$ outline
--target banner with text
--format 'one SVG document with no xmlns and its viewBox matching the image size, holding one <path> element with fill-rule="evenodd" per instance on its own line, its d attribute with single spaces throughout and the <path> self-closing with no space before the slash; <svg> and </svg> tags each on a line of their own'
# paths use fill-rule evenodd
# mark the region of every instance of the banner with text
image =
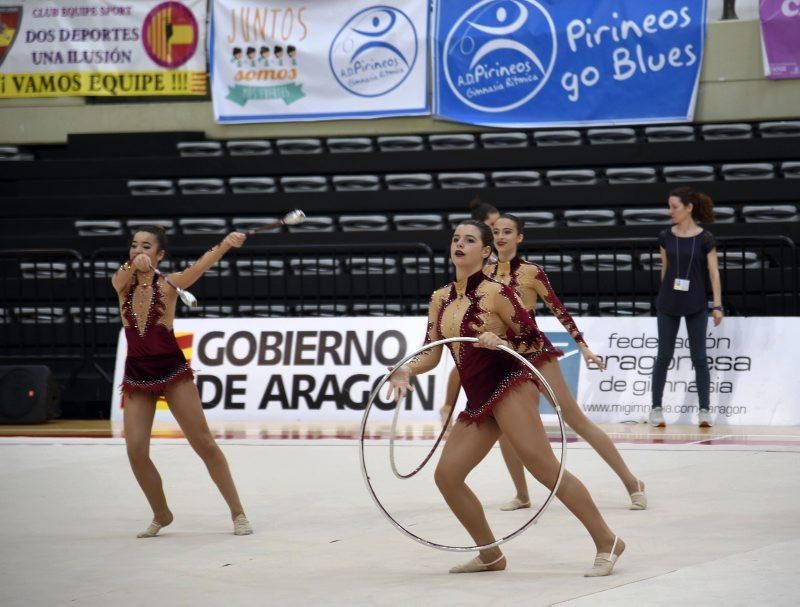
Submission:
<svg viewBox="0 0 800 607">
<path fill-rule="evenodd" d="M 371 391 L 387 369 L 421 345 L 426 325 L 425 317 L 359 318 L 316 318 L 266 319 L 179 319 L 174 322 L 177 340 L 198 374 L 196 379 L 207 418 L 212 421 L 359 422 Z M 711 379 L 711 407 L 718 424 L 761 425 L 798 425 L 800 420 L 796 397 L 800 384 L 794 366 L 800 354 L 800 318 L 728 318 L 716 329 L 710 323 L 706 337 Z M 590 419 L 603 423 L 643 420 L 649 411 L 653 370 L 658 340 L 655 318 L 578 318 L 578 322 L 591 348 L 606 360 L 607 371 L 586 368 L 575 344 L 554 317 L 538 318 L 539 326 L 566 355 L 559 361 L 568 386 Z M 664 412 L 667 423 L 691 423 L 697 408 L 697 396 L 686 333 L 682 326 L 668 374 L 664 398 Z M 447 353 L 435 371 L 414 379 L 415 389 L 403 404 L 402 421 L 436 422 L 453 362 Z M 373 421 L 390 421 L 394 405 L 385 400 L 385 390 L 377 401 Z M 126 345 L 121 331 L 116 360 L 115 387 L 122 383 Z M 111 408 L 113 421 L 122 420 L 122 397 L 115 390 Z M 157 420 L 172 420 L 165 401 L 157 404 Z M 553 410 L 543 402 L 540 409 L 545 416 Z M 459 406 L 464 404 L 463 390 Z"/>
<path fill-rule="evenodd" d="M 760 0 L 759 7 L 759 13 L 761 25 L 763 57 L 766 77 L 773 79 L 781 79 L 800 78 L 800 0 Z"/>
<path fill-rule="evenodd" d="M 437 3 L 434 52 L 434 114 L 449 120 L 490 126 L 533 127 L 687 121 L 693 118 L 704 45 L 706 0 L 654 0 L 646 2 L 631 0 L 484 0 L 477 2 L 453 1 Z"/>
<path fill-rule="evenodd" d="M 221 123 L 322 120 L 429 114 L 427 52 L 429 20 L 428 3 L 417 0 L 389 0 L 379 3 L 363 0 L 329 0 L 315 3 L 275 0 L 266 4 L 252 0 L 214 0 L 210 42 L 213 105 L 216 120 Z"/>
<path fill-rule="evenodd" d="M 205 48 L 206 0 L 159 1 L 145 0 L 111 3 L 101 0 L 72 0 L 68 3 L 51 0 L 0 0 L 0 98 L 25 97 L 202 95 L 206 93 L 206 61 Z"/>
</svg>

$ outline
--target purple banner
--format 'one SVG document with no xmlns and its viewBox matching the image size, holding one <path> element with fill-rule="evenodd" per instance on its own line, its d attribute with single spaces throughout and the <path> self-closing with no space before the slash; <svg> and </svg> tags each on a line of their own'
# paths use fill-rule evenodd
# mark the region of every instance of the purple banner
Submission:
<svg viewBox="0 0 800 607">
<path fill-rule="evenodd" d="M 800 0 L 760 0 L 759 8 L 765 69 L 766 77 L 773 79 L 779 79 L 800 78 Z"/>
</svg>

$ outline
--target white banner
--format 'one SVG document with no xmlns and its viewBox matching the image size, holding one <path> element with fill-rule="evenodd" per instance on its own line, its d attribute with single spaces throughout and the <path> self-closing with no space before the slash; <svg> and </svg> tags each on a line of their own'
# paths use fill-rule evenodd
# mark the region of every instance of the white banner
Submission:
<svg viewBox="0 0 800 607">
<path fill-rule="evenodd" d="M 392 365 L 422 344 L 427 320 L 423 317 L 343 318 L 241 319 L 179 319 L 174 322 L 177 339 L 197 373 L 197 381 L 207 417 L 212 421 L 359 422 L 373 386 Z M 718 329 L 709 324 L 707 341 L 711 380 L 711 406 L 718 424 L 761 425 L 800 425 L 800 409 L 795 405 L 800 382 L 795 369 L 800 350 L 800 318 L 726 318 Z M 541 317 L 537 321 L 554 344 L 566 353 L 560 362 L 567 383 L 590 418 L 601 423 L 643 420 L 650 408 L 652 371 L 657 350 L 656 318 L 578 318 L 578 323 L 592 349 L 607 361 L 607 371 L 587 369 L 576 346 L 554 317 Z M 681 327 L 663 398 L 667 423 L 692 423 L 697 409 L 697 397 L 686 333 Z M 454 363 L 446 352 L 437 370 L 414 379 L 416 388 L 406 401 L 400 418 L 406 421 L 435 422 L 445 394 L 447 376 Z M 116 361 L 115 387 L 122 383 L 126 346 L 122 331 Z M 391 420 L 392 404 L 378 400 L 374 421 Z M 122 400 L 117 389 L 112 398 L 112 420 L 122 421 Z M 157 420 L 172 420 L 165 401 L 157 405 Z M 545 415 L 552 410 L 545 404 L 540 408 Z"/>
<path fill-rule="evenodd" d="M 363 0 L 329 0 L 311 3 L 277 0 L 266 3 L 249 0 L 214 0 L 210 42 L 213 105 L 216 121 L 223 123 L 362 118 L 428 114 L 428 3 L 417 0 L 389 0 L 379 3 Z"/>
<path fill-rule="evenodd" d="M 0 97 L 182 95 L 202 95 L 206 93 L 206 58 L 205 54 L 206 0 L 185 0 L 177 1 L 141 0 L 111 3 L 105 0 L 73 0 L 66 2 L 51 0 L 0 0 Z"/>
</svg>

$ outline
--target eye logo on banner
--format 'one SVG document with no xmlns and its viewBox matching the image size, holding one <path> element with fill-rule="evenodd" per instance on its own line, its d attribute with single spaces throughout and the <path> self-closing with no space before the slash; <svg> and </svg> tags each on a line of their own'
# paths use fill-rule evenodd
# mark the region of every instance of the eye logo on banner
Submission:
<svg viewBox="0 0 800 607">
<path fill-rule="evenodd" d="M 533 98 L 547 82 L 552 72 L 557 52 L 555 25 L 549 13 L 536 0 L 485 0 L 472 7 L 458 19 L 448 34 L 444 46 L 443 66 L 446 79 L 451 90 L 463 103 L 475 109 L 488 112 L 500 112 L 516 108 Z M 550 33 L 545 35 L 535 35 L 536 31 Z"/>
<path fill-rule="evenodd" d="M 22 7 L 0 7 L 0 66 L 13 45 L 18 33 L 22 16 Z"/>
<path fill-rule="evenodd" d="M 413 22 L 399 9 L 386 6 L 375 6 L 360 11 L 350 18 L 335 37 L 329 51 L 330 68 L 337 82 L 345 89 L 355 95 L 366 97 L 376 97 L 384 95 L 397 88 L 410 74 L 417 58 L 418 50 L 418 37 Z"/>
<path fill-rule="evenodd" d="M 198 26 L 194 16 L 188 8 L 179 2 L 168 1 L 158 5 L 149 12 L 144 21 L 142 41 L 148 56 L 158 65 L 165 68 L 177 68 L 191 59 L 195 52 L 198 44 Z"/>
</svg>

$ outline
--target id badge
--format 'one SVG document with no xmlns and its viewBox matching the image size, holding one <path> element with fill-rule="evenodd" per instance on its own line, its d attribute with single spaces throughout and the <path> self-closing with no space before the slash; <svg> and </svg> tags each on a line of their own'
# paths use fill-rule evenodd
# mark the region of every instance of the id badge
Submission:
<svg viewBox="0 0 800 607">
<path fill-rule="evenodd" d="M 674 283 L 673 289 L 676 291 L 688 292 L 690 287 L 690 280 L 688 279 L 675 278 Z"/>
</svg>

